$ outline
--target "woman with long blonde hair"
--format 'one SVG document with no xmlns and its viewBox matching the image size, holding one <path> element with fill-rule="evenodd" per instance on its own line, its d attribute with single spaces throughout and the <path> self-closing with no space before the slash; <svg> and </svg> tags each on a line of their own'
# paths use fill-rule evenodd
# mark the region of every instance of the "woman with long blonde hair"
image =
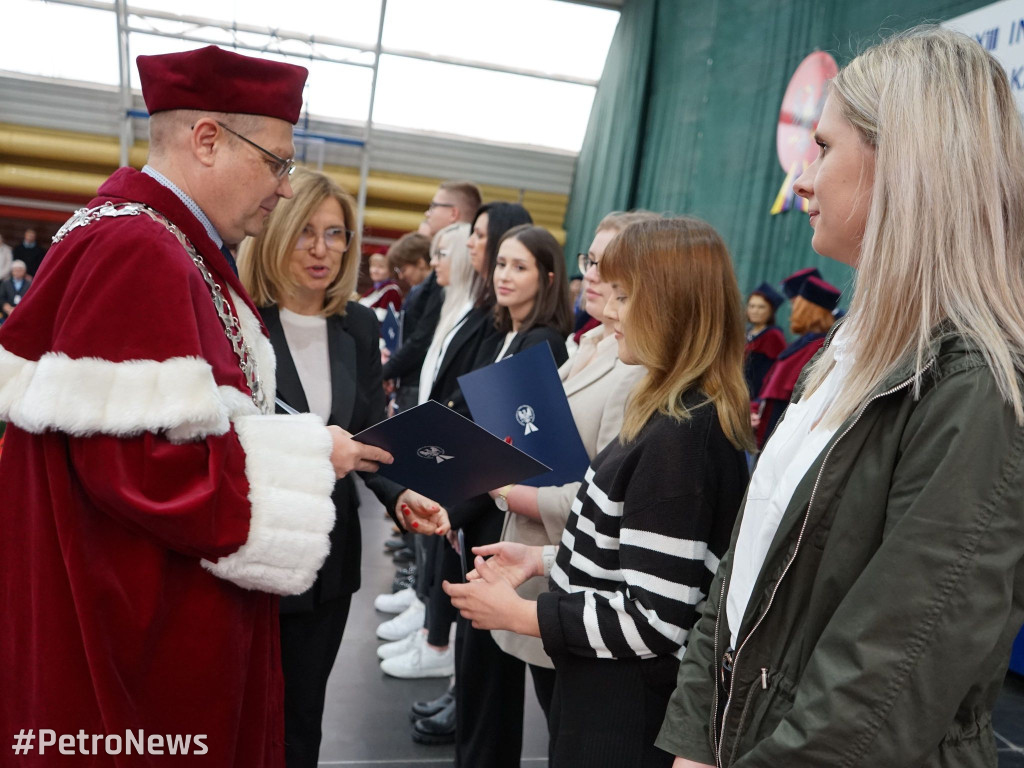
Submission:
<svg viewBox="0 0 1024 768">
<path fill-rule="evenodd" d="M 739 290 L 725 245 L 712 227 L 694 218 L 642 221 L 628 226 L 608 244 L 601 261 L 601 277 L 612 285 L 605 314 L 612 324 L 620 361 L 647 368 L 628 401 L 620 435 L 595 457 L 578 493 L 559 547 L 534 547 L 508 542 L 474 548 L 476 569 L 467 585 L 445 585 L 454 604 L 476 628 L 508 630 L 541 638 L 557 673 L 549 716 L 551 766 L 669 766 L 673 757 L 652 744 L 674 684 L 680 656 L 728 541 L 748 475 L 743 450 L 750 447 L 747 389 L 743 375 L 744 330 Z M 528 578 L 550 572 L 552 589 L 533 602 L 519 597 L 513 589 Z"/>
<path fill-rule="evenodd" d="M 808 202 L 814 250 L 859 269 L 850 312 L 810 364 L 754 473 L 733 547 L 723 560 L 703 616 L 692 637 L 658 744 L 679 756 L 677 766 L 870 766 L 995 768 L 997 761 L 991 715 L 1024 614 L 1024 301 L 1024 133 L 1006 75 L 998 62 L 973 40 L 945 29 L 919 28 L 891 38 L 854 59 L 833 81 L 816 134 L 820 155 L 794 185 Z"/>
</svg>

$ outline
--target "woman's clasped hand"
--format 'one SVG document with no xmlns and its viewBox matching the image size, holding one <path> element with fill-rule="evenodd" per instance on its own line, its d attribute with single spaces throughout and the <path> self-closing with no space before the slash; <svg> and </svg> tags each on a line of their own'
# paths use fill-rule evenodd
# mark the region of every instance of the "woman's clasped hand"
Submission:
<svg viewBox="0 0 1024 768">
<path fill-rule="evenodd" d="M 542 547 L 534 547 L 508 541 L 474 548 L 474 569 L 467 574 L 467 584 L 444 583 L 445 592 L 451 597 L 452 603 L 475 628 L 489 630 L 504 629 L 531 636 L 539 636 L 535 604 L 518 596 L 514 590 L 530 578 L 543 575 Z"/>
<path fill-rule="evenodd" d="M 451 530 L 447 510 L 439 504 L 431 499 L 410 489 L 406 489 L 399 495 L 396 506 L 397 516 L 406 530 L 419 534 L 430 535 L 434 534 L 444 536 Z"/>
</svg>

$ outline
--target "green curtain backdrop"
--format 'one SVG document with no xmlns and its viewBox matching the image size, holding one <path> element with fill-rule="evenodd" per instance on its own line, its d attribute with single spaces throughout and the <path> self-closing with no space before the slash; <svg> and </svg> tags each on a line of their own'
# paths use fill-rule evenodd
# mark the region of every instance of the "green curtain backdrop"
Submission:
<svg viewBox="0 0 1024 768">
<path fill-rule="evenodd" d="M 785 177 L 776 156 L 776 123 L 786 85 L 801 60 L 816 49 L 830 52 L 841 66 L 857 53 L 887 34 L 923 22 L 940 22 L 988 4 L 991 0 L 858 0 L 626 0 L 605 68 L 578 163 L 566 217 L 566 259 L 587 248 L 597 223 L 607 211 L 640 208 L 698 216 L 710 222 L 723 236 L 733 256 L 742 292 L 747 292 L 763 280 L 774 282 L 804 266 L 817 266 L 837 287 L 849 288 L 852 271 L 812 252 L 806 215 L 796 210 L 772 216 L 768 212 Z"/>
</svg>

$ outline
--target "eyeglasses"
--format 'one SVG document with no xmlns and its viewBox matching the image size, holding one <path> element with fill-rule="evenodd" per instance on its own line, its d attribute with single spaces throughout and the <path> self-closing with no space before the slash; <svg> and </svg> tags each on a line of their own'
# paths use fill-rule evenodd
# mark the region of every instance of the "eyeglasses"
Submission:
<svg viewBox="0 0 1024 768">
<path fill-rule="evenodd" d="M 451 204 L 431 201 L 428 206 L 428 211 L 432 210 L 439 207 L 448 208 L 456 208 L 455 204 Z"/>
<path fill-rule="evenodd" d="M 283 158 L 268 150 L 219 121 L 216 121 L 218 125 L 228 132 L 254 147 L 269 158 L 272 162 L 272 167 L 275 177 L 280 179 L 292 174 L 295 168 L 295 160 Z"/>
<path fill-rule="evenodd" d="M 325 230 L 322 235 L 326 249 L 340 253 L 344 252 L 354 235 L 354 231 L 346 228 L 335 227 Z M 296 242 L 295 250 L 309 250 L 315 247 L 317 241 L 321 236 L 307 226 L 300 234 Z"/>
<path fill-rule="evenodd" d="M 599 261 L 592 259 L 588 253 L 578 253 L 578 263 L 579 271 L 584 276 L 591 267 L 599 268 Z"/>
</svg>

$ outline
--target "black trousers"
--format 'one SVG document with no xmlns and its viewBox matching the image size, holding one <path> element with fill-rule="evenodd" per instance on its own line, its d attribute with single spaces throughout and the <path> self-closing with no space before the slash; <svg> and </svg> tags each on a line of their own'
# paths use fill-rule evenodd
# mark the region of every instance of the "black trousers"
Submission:
<svg viewBox="0 0 1024 768">
<path fill-rule="evenodd" d="M 449 644 L 451 627 L 458 614 L 449 597 L 443 590 L 442 584 L 445 579 L 453 583 L 459 583 L 462 579 L 461 564 L 458 556 L 443 537 L 432 536 L 429 545 L 432 549 L 429 558 L 431 570 L 431 576 L 426 603 L 426 612 L 424 626 L 428 631 L 427 643 L 439 647 L 445 647 Z"/>
<path fill-rule="evenodd" d="M 327 682 L 340 646 L 351 602 L 351 594 L 319 604 L 310 612 L 280 614 L 282 665 L 285 688 L 285 747 L 287 768 L 316 768 L 322 734 L 321 730 Z"/>
<path fill-rule="evenodd" d="M 460 616 L 457 625 L 455 656 L 456 736 L 455 765 L 465 768 L 484 766 L 489 768 L 520 767 L 524 713 L 525 669 L 529 666 L 542 708 L 548 716 L 555 677 L 555 671 L 530 665 L 502 651 L 494 641 L 489 631 L 473 629 L 470 623 Z"/>
<path fill-rule="evenodd" d="M 414 587 L 417 598 L 426 604 L 428 598 L 430 584 L 432 580 L 429 574 L 433 566 L 433 562 L 431 558 L 431 550 L 433 546 L 433 539 L 438 537 L 415 536 L 413 543 L 415 558 L 416 573 L 414 579 Z"/>
<path fill-rule="evenodd" d="M 597 659 L 566 655 L 555 659 L 556 677 L 549 721 L 551 737 L 549 768 L 570 768 L 581 765 L 590 768 L 670 768 L 675 756 L 653 746 L 663 721 L 669 699 L 675 688 L 679 661 L 673 657 L 660 657 L 648 660 L 632 659 Z"/>
</svg>

